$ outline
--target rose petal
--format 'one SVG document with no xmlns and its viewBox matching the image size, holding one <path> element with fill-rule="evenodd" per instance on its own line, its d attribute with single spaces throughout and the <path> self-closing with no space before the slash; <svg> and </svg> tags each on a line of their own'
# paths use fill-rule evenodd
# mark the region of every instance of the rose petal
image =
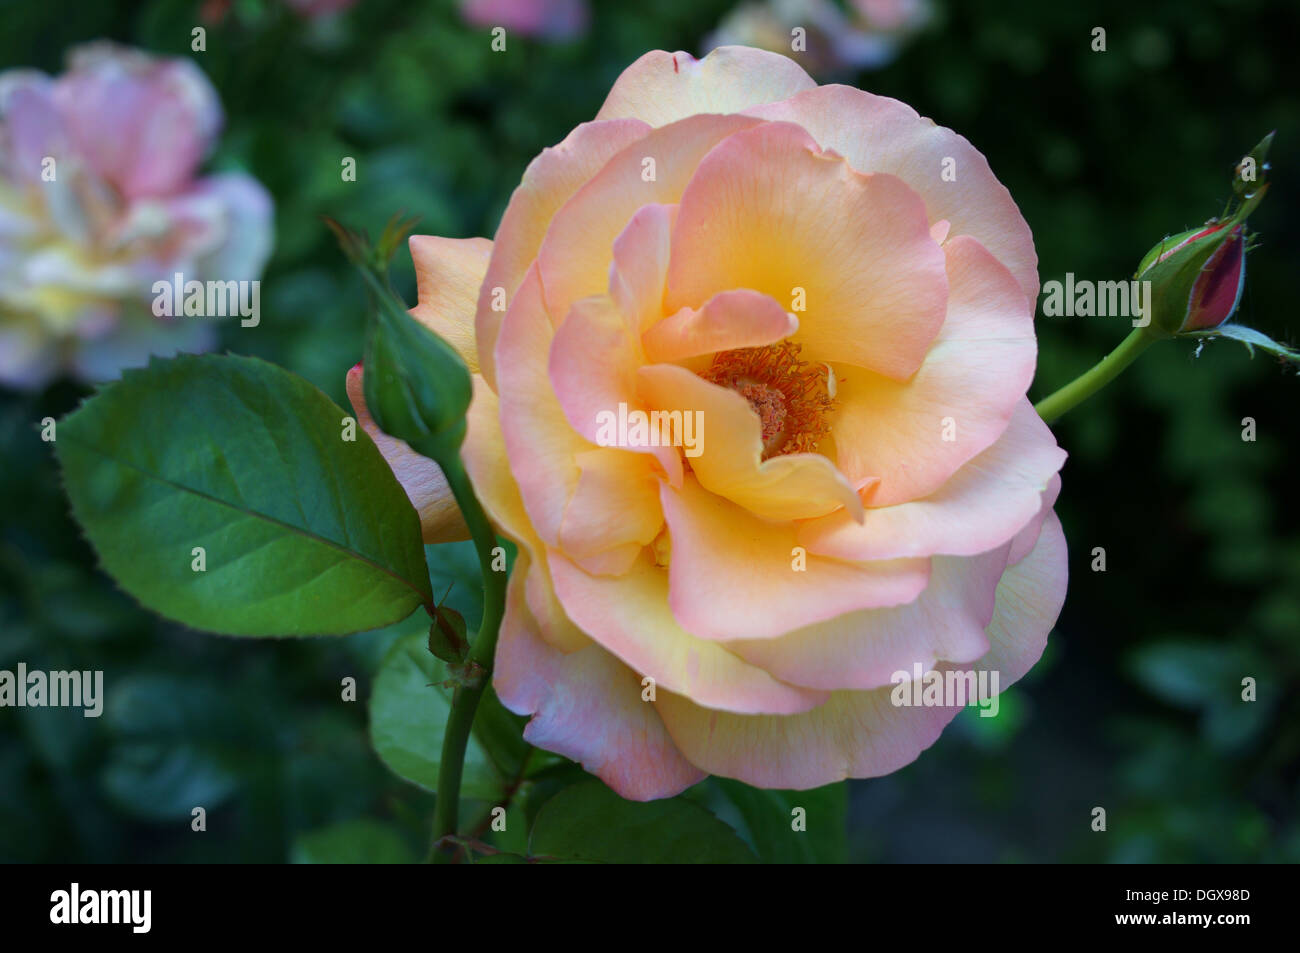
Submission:
<svg viewBox="0 0 1300 953">
<path fill-rule="evenodd" d="M 990 649 L 985 630 L 993 615 L 996 589 L 1007 563 L 1008 544 L 976 557 L 940 557 L 933 559 L 929 583 L 916 600 L 904 606 L 852 612 L 766 640 L 743 640 L 726 643 L 736 654 L 787 682 L 829 690 L 871 690 L 888 685 L 896 671 L 912 672 L 914 663 L 928 671 L 941 661 L 970 662 L 983 656 Z"/>
<path fill-rule="evenodd" d="M 887 175 L 863 176 L 842 160 L 820 152 L 808 133 L 788 123 L 769 123 L 731 135 L 704 158 L 681 199 L 674 235 L 664 307 L 669 314 L 682 307 L 698 307 L 719 291 L 745 287 L 789 304 L 801 323 L 795 339 L 804 347 L 804 359 L 851 364 L 902 379 L 915 372 L 944 320 L 947 293 L 943 252 L 930 236 L 923 203 L 902 181 Z"/>
<path fill-rule="evenodd" d="M 677 210 L 677 205 L 650 204 L 640 207 L 613 243 L 613 260 L 609 268 L 609 294 L 617 302 L 622 313 L 630 317 L 632 326 L 639 334 L 663 317 L 662 303 L 664 286 L 670 252 L 671 233 Z"/>
<path fill-rule="evenodd" d="M 616 412 L 620 403 L 636 406 L 636 371 L 645 359 L 632 321 L 609 296 L 598 295 L 580 300 L 574 304 L 566 321 L 555 333 L 549 350 L 548 369 L 551 383 L 566 418 L 576 431 L 592 442 L 599 442 L 603 415 Z"/>
<path fill-rule="evenodd" d="M 360 427 L 370 436 L 393 471 L 419 515 L 425 543 L 434 543 L 469 539 L 469 532 L 445 478 L 437 464 L 412 450 L 407 444 L 383 432 L 373 420 L 365 404 L 362 366 L 358 363 L 347 374 L 346 389 Z"/>
<path fill-rule="evenodd" d="M 509 371 L 498 380 L 502 431 L 510 461 L 528 460 L 527 466 L 512 466 L 527 513 L 539 538 L 550 546 L 575 546 L 571 555 L 588 570 L 604 573 L 619 571 L 656 534 L 659 520 L 655 483 L 651 476 L 652 457 L 599 447 L 582 437 L 570 424 L 549 378 L 547 353 L 552 349 L 554 333 L 542 303 L 536 269 L 531 270 L 506 316 L 497 345 L 498 366 Z M 558 351 L 561 366 L 586 367 L 579 354 L 575 363 L 566 366 L 562 356 L 573 352 L 563 344 Z M 596 525 L 582 515 L 583 509 L 599 513 L 603 525 Z M 581 392 L 569 394 L 570 399 L 582 399 Z M 606 300 L 605 315 L 613 306 Z M 644 535 L 652 522 L 655 530 Z M 574 512 L 564 526 L 571 506 Z M 582 340 L 569 342 L 580 348 Z"/>
<path fill-rule="evenodd" d="M 656 566 L 646 550 L 625 576 L 600 578 L 584 572 L 557 550 L 549 550 L 549 564 L 560 601 L 569 616 L 584 631 L 634 670 L 639 677 L 652 676 L 659 689 L 684 693 L 704 705 L 730 711 L 788 713 L 808 710 L 824 701 L 827 694 L 781 683 L 759 668 L 747 664 L 718 643 L 696 638 L 678 624 L 668 609 L 668 573 Z"/>
<path fill-rule="evenodd" d="M 1047 516 L 1052 510 L 1061 490 L 1061 477 L 1057 473 L 1050 480 L 1041 497 L 1041 508 L 1038 515 L 1015 535 L 1012 541 L 1008 559 L 1008 565 L 1013 565 L 1025 558 L 1035 545 L 1041 532 L 1041 528 Z"/>
<path fill-rule="evenodd" d="M 642 701 L 642 686 L 636 674 L 599 646 L 591 645 L 566 655 L 544 642 L 524 598 L 522 581 L 528 573 L 528 556 L 521 553 L 509 584 L 505 615 L 501 628 L 493 681 L 503 705 L 520 715 L 532 715 L 522 734 L 527 742 L 579 762 L 623 797 L 637 801 L 673 796 L 703 778 L 703 773 L 686 761 L 669 738 L 653 704 Z"/>
<path fill-rule="evenodd" d="M 775 102 L 816 87 L 816 82 L 788 57 L 748 47 L 724 46 L 713 50 L 701 60 L 682 52 L 653 51 L 645 54 L 629 66 L 616 81 L 597 116 L 598 120 L 632 117 L 659 127 L 693 115 L 707 113 L 734 113 L 759 104 Z"/>
<path fill-rule="evenodd" d="M 1050 632 L 1063 607 L 1068 586 L 1068 557 L 1066 541 L 1059 518 L 1049 509 L 1042 522 L 1033 547 L 1027 555 L 1008 569 L 998 587 L 996 611 L 987 631 L 991 647 L 988 653 L 973 664 L 974 669 L 1000 672 L 1000 688 L 1005 689 L 1029 671 L 1042 655 Z M 1025 533 L 1033 533 L 1035 527 L 1030 526 Z"/>
<path fill-rule="evenodd" d="M 497 380 L 502 428 L 508 455 L 527 513 L 539 537 L 549 545 L 557 545 L 560 522 L 568 502 L 576 489 L 579 472 L 574 458 L 596 446 L 579 435 L 568 422 L 551 383 L 547 365 L 554 332 L 543 302 L 535 266 L 528 274 L 507 311 L 496 346 L 497 367 L 510 369 Z"/>
<path fill-rule="evenodd" d="M 565 652 L 575 651 L 589 644 L 590 640 L 568 619 L 556 597 L 545 558 L 545 548 L 531 526 L 516 484 L 510 472 L 501 426 L 498 397 L 479 375 L 474 379 L 474 396 L 467 417 L 467 433 L 461 454 L 476 495 L 494 526 L 517 543 L 523 552 L 531 556 L 526 571 L 525 591 L 529 609 L 543 637 L 548 643 Z"/>
<path fill-rule="evenodd" d="M 530 163 L 513 195 L 498 227 L 488 268 L 481 285 L 476 314 L 476 331 L 482 371 L 489 384 L 495 387 L 495 347 L 504 312 L 495 308 L 499 295 L 504 297 L 503 305 L 508 306 L 533 262 L 551 221 L 557 210 L 617 152 L 650 130 L 645 123 L 635 120 L 582 123 L 557 145 L 546 149 Z"/>
<path fill-rule="evenodd" d="M 649 328 L 641 339 L 648 363 L 667 363 L 739 348 L 759 347 L 775 343 L 795 333 L 799 326 L 798 318 L 786 311 L 772 298 L 750 290 L 740 289 L 715 294 L 699 309 L 684 308 Z"/>
<path fill-rule="evenodd" d="M 623 450 L 601 448 L 581 454 L 575 460 L 581 471 L 576 489 L 564 513 L 559 532 L 560 548 L 583 569 L 596 574 L 617 575 L 626 572 L 639 555 L 642 548 L 654 540 L 663 525 L 663 514 L 657 496 L 658 484 L 650 457 Z"/>
<path fill-rule="evenodd" d="M 189 181 L 212 144 L 222 121 L 219 99 L 205 74 L 190 59 L 157 59 L 107 43 L 98 43 L 79 48 L 70 59 L 70 70 L 56 83 L 55 100 L 78 151 L 98 174 L 114 184 L 129 199 L 173 194 Z"/>
<path fill-rule="evenodd" d="M 197 265 L 199 273 L 221 280 L 259 280 L 271 252 L 274 237 L 272 196 L 257 180 L 240 173 L 222 173 L 201 179 L 182 195 L 168 202 L 169 214 L 181 203 L 187 203 L 189 212 L 207 217 L 206 227 L 210 229 L 211 241 L 195 248 L 202 255 Z M 177 227 L 186 214 L 176 214 Z"/>
<path fill-rule="evenodd" d="M 64 125 L 54 101 L 55 80 L 36 70 L 16 69 L 0 72 L 0 117 L 5 129 L 5 172 L 15 183 L 42 184 L 43 160 L 47 157 L 75 162 Z"/>
<path fill-rule="evenodd" d="M 675 693 L 662 692 L 655 703 L 672 738 L 687 759 L 709 773 L 737 779 L 758 787 L 807 790 L 847 778 L 877 777 L 906 766 L 935 741 L 959 709 L 955 707 L 904 707 L 891 704 L 891 687 L 865 692 L 835 692 L 825 704 L 805 713 L 780 717 L 743 715 L 706 709 Z M 1066 581 L 1065 542 L 1055 514 L 1046 517 L 1038 543 L 1024 560 L 1007 571 L 998 587 L 996 606 L 987 633 L 992 649 L 971 667 L 1000 672 L 1000 688 L 1004 688 L 1036 662 L 1063 603 Z"/>
<path fill-rule="evenodd" d="M 803 524 L 798 541 L 811 552 L 835 558 L 865 560 L 935 555 L 976 555 L 1007 542 L 1041 511 L 1042 496 L 1066 458 L 1048 427 L 1042 422 L 1027 399 L 1022 398 L 1006 430 L 994 445 L 968 463 L 937 491 L 921 500 L 884 507 L 868 507 L 860 525 L 839 513 Z"/>
<path fill-rule="evenodd" d="M 709 773 L 737 779 L 756 787 L 805 790 L 847 779 L 885 776 L 905 766 L 935 742 L 959 709 L 955 707 L 896 707 L 891 702 L 891 687 L 867 692 L 835 692 L 825 704 L 803 714 L 782 716 L 733 714 L 705 708 L 680 695 L 664 691 L 655 703 L 668 733 L 687 759 Z"/>
<path fill-rule="evenodd" d="M 881 506 L 922 498 L 942 486 L 962 465 L 994 443 L 1023 399 L 1034 372 L 1036 349 L 1031 309 L 1010 273 L 973 239 L 959 236 L 944 244 L 950 297 L 947 316 L 916 375 L 902 382 L 856 368 L 836 365 L 839 382 L 836 407 L 831 424 L 836 440 L 838 466 L 852 482 L 874 475 L 880 481 L 867 499 L 868 505 Z"/>
<path fill-rule="evenodd" d="M 674 447 L 628 440 L 611 425 L 647 412 L 636 388 L 636 371 L 645 359 L 635 327 L 636 316 L 625 314 L 609 296 L 595 296 L 575 302 L 568 320 L 554 333 L 548 363 L 551 382 L 566 418 L 579 435 L 603 447 L 619 447 L 655 458 L 664 476 L 679 486 L 683 475 L 680 454 Z"/>
<path fill-rule="evenodd" d="M 797 546 L 795 524 L 766 522 L 702 488 L 697 480 L 688 477 L 679 491 L 661 484 L 663 513 L 671 535 L 669 605 L 683 628 L 701 638 L 715 640 L 769 638 L 858 609 L 900 605 L 914 600 L 925 587 L 930 573 L 928 559 L 855 563 L 833 560 L 803 553 Z"/>
<path fill-rule="evenodd" d="M 472 375 L 480 372 L 475 338 L 475 316 L 478 297 L 492 251 L 492 242 L 484 238 L 452 239 L 429 236 L 411 236 L 409 244 L 417 279 L 418 304 L 409 311 L 419 321 L 448 342 L 466 362 Z"/>
<path fill-rule="evenodd" d="M 948 219 L 952 235 L 972 235 L 1012 272 L 1029 302 L 1036 300 L 1038 290 L 1037 257 L 1031 233 L 1009 192 L 994 176 L 985 157 L 963 137 L 924 118 L 902 102 L 843 85 L 828 85 L 801 93 L 786 100 L 746 109 L 747 114 L 801 124 L 824 149 L 831 149 L 847 158 L 854 168 L 863 173 L 883 172 L 897 176 L 922 195 L 931 224 Z"/>
<path fill-rule="evenodd" d="M 612 246 L 640 209 L 648 205 L 677 203 L 704 155 L 734 132 L 761 124 L 749 117 L 700 115 L 653 130 L 612 157 L 556 214 L 537 255 L 547 308 L 556 321 L 563 321 L 575 300 L 607 291 Z"/>
</svg>

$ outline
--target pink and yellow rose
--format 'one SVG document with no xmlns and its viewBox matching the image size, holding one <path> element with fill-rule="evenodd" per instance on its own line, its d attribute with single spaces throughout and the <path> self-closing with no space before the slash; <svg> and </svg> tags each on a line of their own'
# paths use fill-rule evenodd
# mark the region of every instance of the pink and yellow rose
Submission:
<svg viewBox="0 0 1300 953">
<path fill-rule="evenodd" d="M 222 118 L 217 96 L 203 73 L 190 60 L 158 58 L 102 41 L 72 50 L 67 73 L 55 78 L 31 69 L 0 72 L 0 384 L 36 388 L 63 370 L 88 380 L 106 379 L 153 353 L 202 350 L 215 340 L 212 326 L 197 319 L 160 320 L 152 314 L 153 284 L 181 272 L 188 279 L 257 280 L 271 247 L 271 200 L 254 179 L 235 172 L 197 178 L 197 169 L 215 142 Z"/>
<path fill-rule="evenodd" d="M 420 295 L 412 314 L 459 349 L 475 378 L 464 458 L 488 514 L 520 546 L 496 660 L 495 689 L 508 708 L 529 716 L 527 740 L 580 762 L 628 799 L 668 797 L 712 772 L 764 787 L 801 788 L 896 771 L 934 742 L 958 708 L 893 705 L 894 672 L 995 670 L 1004 689 L 1038 660 L 1065 597 L 1067 549 L 1053 505 L 1065 456 L 1025 396 L 1037 359 L 1032 306 L 1038 286 L 1033 238 L 1011 197 L 973 145 L 896 101 L 844 86 L 818 86 L 789 58 L 726 46 L 699 61 L 684 53 L 650 52 L 622 73 L 597 116 L 533 160 L 492 240 L 412 238 Z M 384 435 L 376 436 L 436 541 L 465 535 L 436 466 Z M 600 425 L 621 408 L 626 412 L 697 414 L 704 426 L 698 456 L 662 440 L 612 443 Z M 366 424 L 359 367 L 349 377 L 349 394 Z"/>
</svg>

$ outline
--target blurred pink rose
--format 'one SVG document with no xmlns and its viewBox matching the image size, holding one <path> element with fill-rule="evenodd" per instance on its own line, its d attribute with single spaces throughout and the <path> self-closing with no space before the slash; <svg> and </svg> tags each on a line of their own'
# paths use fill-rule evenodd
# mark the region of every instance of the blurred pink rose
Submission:
<svg viewBox="0 0 1300 953">
<path fill-rule="evenodd" d="M 555 40 L 570 39 L 585 33 L 589 16 L 586 0 L 461 0 L 461 13 L 466 22 L 479 27 L 503 27 L 509 32 Z"/>
<path fill-rule="evenodd" d="M 915 29 L 927 22 L 931 15 L 929 0 L 851 0 L 853 6 L 864 24 L 874 30 L 885 32 L 899 32 Z"/>
<path fill-rule="evenodd" d="M 705 50 L 726 45 L 748 45 L 789 56 L 816 77 L 835 77 L 865 69 L 881 68 L 893 60 L 908 37 L 927 23 L 932 12 L 927 0 L 858 0 L 846 7 L 832 0 L 750 0 L 735 7 L 705 40 Z M 796 46 L 796 30 L 801 30 Z"/>
<path fill-rule="evenodd" d="M 68 71 L 56 79 L 31 69 L 0 72 L 0 384 L 36 388 L 63 369 L 89 381 L 112 377 L 122 366 L 140 363 L 150 354 L 202 349 L 211 344 L 214 329 L 202 318 L 159 319 L 152 314 L 153 284 L 181 271 L 187 280 L 251 280 L 259 277 L 271 244 L 271 201 L 259 183 L 242 174 L 219 174 L 196 180 L 195 173 L 214 143 L 222 116 L 215 92 L 202 72 L 187 60 L 157 58 L 108 43 L 94 43 L 71 51 Z"/>
<path fill-rule="evenodd" d="M 766 787 L 802 789 L 896 771 L 934 742 L 963 702 L 955 693 L 908 705 L 917 674 L 969 686 L 968 675 L 994 697 L 1037 662 L 1063 602 L 1067 576 L 1065 541 L 1053 508 L 1065 456 L 1025 395 L 1035 368 L 1036 255 L 1030 231 L 1011 197 L 973 145 L 896 101 L 844 86 L 818 86 L 787 57 L 727 46 L 698 61 L 684 53 L 649 52 L 623 72 L 596 118 L 533 160 L 491 241 L 413 237 L 420 301 L 411 313 L 459 349 L 475 378 L 464 457 L 478 494 L 497 526 L 519 544 L 496 661 L 494 687 L 507 708 L 531 716 L 525 738 L 578 761 L 627 798 L 672 796 L 710 772 Z M 438 467 L 381 434 L 377 441 L 421 514 L 427 540 L 463 535 Z M 348 391 L 365 427 L 361 368 L 352 370 Z M 631 430 L 656 414 L 668 430 Z"/>
</svg>

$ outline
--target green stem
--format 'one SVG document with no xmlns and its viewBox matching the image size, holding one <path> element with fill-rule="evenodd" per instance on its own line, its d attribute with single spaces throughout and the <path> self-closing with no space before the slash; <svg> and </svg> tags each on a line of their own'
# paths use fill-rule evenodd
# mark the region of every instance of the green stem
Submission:
<svg viewBox="0 0 1300 953">
<path fill-rule="evenodd" d="M 484 588 L 484 608 L 481 624 L 471 646 L 466 665 L 468 671 L 478 671 L 479 678 L 471 684 L 458 686 L 454 692 L 451 710 L 444 733 L 434 818 L 433 845 L 430 861 L 445 863 L 453 859 L 456 850 L 438 847 L 441 838 L 457 835 L 459 798 L 465 754 L 477 707 L 490 679 L 500 625 L 504 609 L 506 572 L 492 570 L 493 550 L 498 544 L 495 533 L 474 493 L 459 456 L 440 465 L 471 533 L 480 562 Z"/>
<path fill-rule="evenodd" d="M 1071 382 L 1037 403 L 1035 409 L 1042 419 L 1049 424 L 1111 382 L 1148 347 L 1160 338 L 1150 332 L 1150 327 L 1134 329 L 1119 345 L 1092 368 Z"/>
</svg>

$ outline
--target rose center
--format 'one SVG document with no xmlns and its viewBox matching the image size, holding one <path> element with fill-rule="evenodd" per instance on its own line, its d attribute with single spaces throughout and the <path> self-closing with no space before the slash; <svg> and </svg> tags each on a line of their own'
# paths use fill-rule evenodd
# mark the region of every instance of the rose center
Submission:
<svg viewBox="0 0 1300 953">
<path fill-rule="evenodd" d="M 734 382 L 731 386 L 745 397 L 759 416 L 761 423 L 761 433 L 765 452 L 774 448 L 776 442 L 784 437 L 787 413 L 784 393 L 760 381 L 742 379 Z"/>
<path fill-rule="evenodd" d="M 733 390 L 745 397 L 759 417 L 763 447 L 762 459 L 781 454 L 813 451 L 829 429 L 827 418 L 834 402 L 828 390 L 827 372 L 823 365 L 810 365 L 799 359 L 800 345 L 784 341 L 764 347 L 738 349 L 719 353 L 702 376 L 711 382 Z"/>
</svg>

